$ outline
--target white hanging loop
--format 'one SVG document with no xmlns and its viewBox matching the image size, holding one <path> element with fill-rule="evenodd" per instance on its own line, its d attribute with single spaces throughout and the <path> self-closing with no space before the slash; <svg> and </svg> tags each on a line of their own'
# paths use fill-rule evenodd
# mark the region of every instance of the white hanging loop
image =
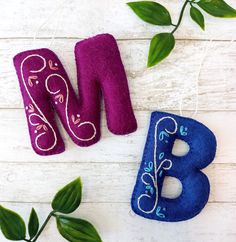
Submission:
<svg viewBox="0 0 236 242">
<path fill-rule="evenodd" d="M 35 32 L 33 39 L 33 43 L 32 44 L 33 48 L 35 46 L 36 40 L 38 37 L 40 30 L 42 30 L 45 25 L 49 23 L 49 21 L 50 21 L 55 17 L 61 14 L 64 6 L 67 1 L 68 3 L 68 0 L 63 0 L 59 5 L 45 21 L 43 21 L 43 22 L 38 28 Z M 56 24 L 55 29 L 51 37 L 51 40 L 49 44 L 49 48 L 50 48 L 52 44 L 53 44 L 55 40 L 55 36 L 57 32 L 59 24 L 60 21 L 57 21 Z M 58 19 L 57 17 L 56 19 Z"/>
<path fill-rule="evenodd" d="M 211 47 L 212 39 L 208 40 L 210 41 L 207 41 L 205 46 L 204 49 L 199 67 L 199 69 L 196 76 L 195 87 L 195 92 L 196 100 L 195 104 L 194 113 L 190 116 L 191 118 L 195 117 L 198 112 L 199 100 L 199 80 L 202 68 L 207 55 L 210 48 Z M 179 112 L 180 116 L 183 116 L 183 94 L 180 89 L 179 96 L 180 94 L 179 103 Z M 180 68 L 175 66 L 173 67 L 179 71 L 182 69 Z"/>
</svg>

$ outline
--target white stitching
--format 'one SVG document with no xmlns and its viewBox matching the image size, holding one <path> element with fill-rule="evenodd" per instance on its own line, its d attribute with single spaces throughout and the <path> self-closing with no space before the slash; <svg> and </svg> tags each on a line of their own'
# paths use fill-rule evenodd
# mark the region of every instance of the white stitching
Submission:
<svg viewBox="0 0 236 242">
<path fill-rule="evenodd" d="M 144 180 L 144 175 L 147 175 L 151 177 L 153 184 L 155 188 L 155 202 L 152 209 L 148 211 L 143 210 L 140 205 L 140 201 L 143 197 L 147 197 L 151 199 L 152 199 L 152 196 L 145 194 L 144 193 L 139 196 L 137 200 L 137 204 L 139 209 L 140 210 L 146 214 L 149 214 L 154 212 L 158 203 L 158 192 L 157 175 L 160 169 L 163 168 L 164 170 L 168 170 L 171 169 L 172 165 L 172 161 L 168 159 L 164 159 L 157 168 L 157 164 L 156 152 L 157 148 L 157 129 L 160 122 L 166 119 L 171 119 L 174 123 L 175 126 L 174 131 L 169 131 L 169 130 L 165 128 L 165 131 L 169 134 L 174 134 L 176 133 L 178 129 L 178 125 L 175 119 L 169 116 L 165 116 L 167 117 L 163 117 L 158 120 L 155 125 L 154 140 L 154 151 L 153 155 L 154 161 L 153 159 L 154 167 L 154 177 L 149 173 L 146 172 L 141 175 L 141 178 L 142 182 L 146 185 L 152 185 Z M 163 165 L 167 162 L 169 162 L 169 166 L 165 167 Z"/>
<path fill-rule="evenodd" d="M 75 138 L 81 141 L 88 141 L 93 139 L 96 135 L 96 129 L 95 125 L 91 122 L 87 121 L 81 123 L 77 126 L 78 128 L 84 125 L 90 125 L 92 126 L 94 131 L 93 135 L 89 138 L 85 139 L 78 137 L 71 128 L 69 119 L 68 114 L 68 106 L 69 92 L 68 83 L 67 85 L 66 81 L 61 75 L 57 74 L 52 74 L 48 76 L 45 82 L 45 86 L 47 91 L 51 94 L 58 94 L 60 92 L 60 88 L 58 91 L 54 91 L 54 92 L 50 90 L 48 86 L 48 82 L 50 78 L 56 76 L 62 79 L 63 80 L 66 87 L 66 98 L 65 111 L 67 124 L 70 131 Z"/>
<path fill-rule="evenodd" d="M 38 140 L 41 136 L 45 134 L 47 132 L 44 132 L 36 136 L 35 141 L 36 146 L 39 150 L 44 151 L 49 151 L 53 149 L 56 146 L 57 142 L 57 138 L 55 130 L 53 128 L 46 118 L 43 113 L 37 105 L 30 93 L 28 89 L 24 78 L 23 71 L 23 66 L 26 60 L 33 57 L 38 57 L 42 59 L 43 61 L 43 67 L 38 70 L 32 70 L 29 72 L 34 73 L 38 73 L 44 70 L 46 66 L 46 62 L 45 58 L 40 55 L 36 54 L 32 54 L 24 58 L 21 64 L 20 70 L 21 72 L 21 77 L 26 90 L 28 95 L 31 100 L 33 104 L 37 109 L 40 114 L 41 115 L 38 115 L 50 128 L 52 130 L 54 137 L 54 142 L 52 146 L 46 149 L 42 148 L 38 145 Z M 32 115 L 30 115 L 29 117 L 29 121 L 31 119 Z M 36 113 L 35 115 L 37 115 Z"/>
</svg>

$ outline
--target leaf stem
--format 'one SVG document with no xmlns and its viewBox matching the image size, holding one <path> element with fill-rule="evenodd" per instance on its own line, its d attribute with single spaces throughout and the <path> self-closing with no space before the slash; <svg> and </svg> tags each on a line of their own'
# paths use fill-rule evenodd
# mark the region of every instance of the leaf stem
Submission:
<svg viewBox="0 0 236 242">
<path fill-rule="evenodd" d="M 33 242 L 37 241 L 38 238 L 46 226 L 52 216 L 54 216 L 55 211 L 52 211 L 48 216 L 40 229 L 37 234 L 32 241 Z"/>
<path fill-rule="evenodd" d="M 185 9 L 187 5 L 190 1 L 188 0 L 186 0 L 185 3 L 184 3 L 182 8 L 180 14 L 178 22 L 175 27 L 172 31 L 171 33 L 173 34 L 178 28 L 180 26 L 183 16 Z"/>
</svg>

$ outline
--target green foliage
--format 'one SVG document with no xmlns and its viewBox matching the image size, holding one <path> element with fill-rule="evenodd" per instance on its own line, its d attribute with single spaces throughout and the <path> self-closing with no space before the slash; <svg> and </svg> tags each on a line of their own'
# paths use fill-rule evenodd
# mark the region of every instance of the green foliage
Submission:
<svg viewBox="0 0 236 242">
<path fill-rule="evenodd" d="M 35 237 L 39 229 L 39 222 L 37 214 L 34 208 L 32 208 L 30 215 L 28 226 L 28 230 L 30 238 L 31 239 Z"/>
<path fill-rule="evenodd" d="M 191 18 L 203 29 L 201 30 L 205 30 L 204 16 L 202 14 L 196 7 L 192 6 L 191 5 L 190 12 Z"/>
<path fill-rule="evenodd" d="M 163 6 L 155 2 L 147 1 L 141 1 L 139 2 L 133 2 L 127 3 L 130 7 L 143 21 L 156 25 L 161 25 L 165 26 L 171 25 L 171 18 L 169 13 L 167 9 Z"/>
<path fill-rule="evenodd" d="M 3 207 L 0 204 L 0 227 L 3 234 L 7 239 L 15 241 L 24 240 L 26 236 L 26 227 L 24 222 L 22 218 L 16 213 L 15 212 Z"/>
<path fill-rule="evenodd" d="M 151 67 L 157 64 L 167 57 L 175 46 L 175 39 L 172 33 L 161 33 L 154 36 L 151 41 L 149 52 L 148 63 L 148 67 Z"/>
<path fill-rule="evenodd" d="M 81 242 L 79 241 L 88 242 L 102 242 L 102 241 L 99 235 L 93 225 L 86 221 L 81 219 L 73 218 L 65 216 L 57 216 L 57 227 L 60 233 L 63 237 L 69 241 L 74 242 Z"/>
<path fill-rule="evenodd" d="M 235 18 L 236 16 L 236 10 L 231 7 L 225 2 L 222 0 L 201 0 L 197 3 L 199 7 L 200 7 L 209 14 L 216 17 L 227 18 Z"/>
<path fill-rule="evenodd" d="M 78 208 L 81 202 L 82 192 L 82 185 L 80 177 L 67 185 L 58 192 L 55 196 L 52 202 L 52 207 L 54 211 L 60 212 L 66 214 L 72 213 L 74 211 Z"/>
<path fill-rule="evenodd" d="M 173 49 L 175 44 L 175 39 L 173 35 L 180 25 L 185 11 L 186 7 L 190 5 L 190 16 L 204 31 L 205 25 L 204 17 L 200 10 L 193 5 L 196 5 L 212 16 L 226 18 L 236 18 L 236 10 L 234 9 L 222 0 L 185 0 L 181 10 L 177 24 L 172 24 L 170 13 L 165 7 L 160 4 L 156 2 L 149 1 L 131 2 L 127 3 L 135 13 L 138 16 L 144 21 L 152 24 L 159 25 L 174 26 L 172 31 L 169 33 L 165 33 L 157 34 L 152 38 L 150 46 L 148 58 L 148 62 L 147 66 L 151 67 L 159 63 L 167 57 Z"/>
<path fill-rule="evenodd" d="M 21 217 L 16 213 L 10 210 L 5 208 L 0 205 L 0 228 L 4 236 L 9 240 L 18 241 L 22 240 L 30 242 L 36 242 L 39 237 L 49 221 L 53 216 L 56 217 L 57 226 L 60 233 L 64 238 L 71 242 L 102 242 L 102 241 L 98 233 L 92 224 L 84 220 L 65 216 L 56 213 L 59 212 L 65 214 L 71 213 L 76 210 L 79 206 L 81 202 L 82 194 L 82 186 L 81 179 L 77 177 L 77 179 L 68 184 L 55 194 L 52 204 L 53 211 L 51 211 L 39 230 L 39 223 L 38 216 L 34 208 L 32 208 L 29 219 L 28 226 L 29 239 L 26 238 L 26 228 L 25 223 Z"/>
</svg>

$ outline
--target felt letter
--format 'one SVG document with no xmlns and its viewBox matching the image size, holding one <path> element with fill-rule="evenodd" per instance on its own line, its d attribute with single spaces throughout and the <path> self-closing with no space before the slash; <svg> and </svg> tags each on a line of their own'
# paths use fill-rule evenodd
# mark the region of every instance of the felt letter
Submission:
<svg viewBox="0 0 236 242">
<path fill-rule="evenodd" d="M 157 112 L 153 112 L 151 118 L 149 131 L 141 164 L 133 194 L 131 204 L 134 212 L 146 218 L 157 220 L 170 222 L 186 220 L 196 216 L 204 207 L 208 200 L 210 188 L 209 182 L 207 177 L 201 170 L 210 164 L 214 160 L 216 149 L 216 140 L 214 134 L 205 126 L 195 120 L 167 113 Z M 162 189 L 165 176 L 176 177 L 182 184 L 182 192 L 180 196 L 173 199 L 167 198 L 162 196 Z M 185 141 L 190 147 L 189 151 L 186 155 L 179 157 L 172 154 L 172 150 L 176 138 Z"/>
<path fill-rule="evenodd" d="M 20 53 L 14 58 L 14 64 L 17 72 L 24 103 L 32 145 L 35 152 L 41 155 L 50 155 L 63 152 L 65 148 L 54 118 L 53 108 L 56 111 L 65 129 L 75 143 L 80 146 L 88 146 L 97 142 L 100 138 L 100 108 L 101 94 L 103 94 L 107 119 L 107 124 L 109 129 L 112 133 L 120 135 L 127 134 L 136 130 L 137 126 L 132 108 L 125 71 L 121 59 L 117 44 L 114 38 L 108 34 L 104 34 L 79 42 L 75 48 L 75 54 L 78 78 L 79 98 L 79 102 L 63 66 L 56 54 L 48 49 L 41 49 L 28 51 Z"/>
</svg>

